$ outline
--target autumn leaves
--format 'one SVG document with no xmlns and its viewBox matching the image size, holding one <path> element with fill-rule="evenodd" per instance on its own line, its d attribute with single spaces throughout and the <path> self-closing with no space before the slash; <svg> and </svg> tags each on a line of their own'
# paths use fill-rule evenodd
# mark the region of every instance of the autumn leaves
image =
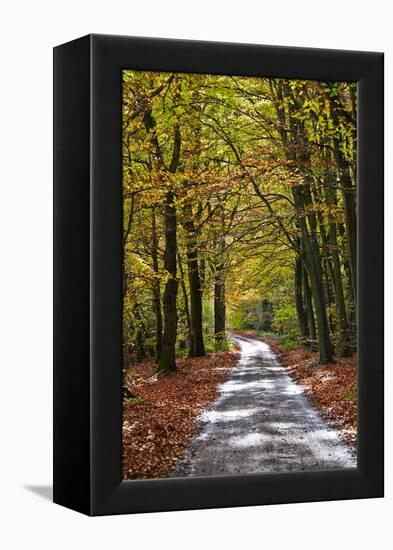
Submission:
<svg viewBox="0 0 393 550">
<path fill-rule="evenodd" d="M 291 337 L 320 351 L 320 362 L 330 361 L 334 352 L 349 356 L 356 347 L 356 126 L 356 95 L 354 87 L 348 84 L 223 76 L 123 71 L 124 316 L 123 350 L 129 359 L 140 359 L 148 355 L 155 356 L 159 373 L 174 371 L 178 355 L 202 356 L 208 351 L 226 348 L 226 328 L 239 322 L 239 308 L 268 300 L 277 314 L 274 329 L 282 332 L 289 331 L 278 312 L 291 305 L 297 329 Z"/>
</svg>

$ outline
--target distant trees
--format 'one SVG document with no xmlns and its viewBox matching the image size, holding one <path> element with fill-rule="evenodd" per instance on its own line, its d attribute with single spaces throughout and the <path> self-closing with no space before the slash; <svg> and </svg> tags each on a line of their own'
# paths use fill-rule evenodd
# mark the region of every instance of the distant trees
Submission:
<svg viewBox="0 0 393 550">
<path fill-rule="evenodd" d="M 263 327 L 273 330 L 275 314 L 284 327 L 286 316 L 294 312 L 293 322 L 299 342 L 319 350 L 321 363 L 331 361 L 334 352 L 349 356 L 356 348 L 356 91 L 353 84 L 236 77 L 123 71 L 123 132 L 124 262 L 123 271 L 125 352 L 141 358 L 148 354 L 155 354 L 159 373 L 176 370 L 176 356 L 186 342 L 189 356 L 199 356 L 225 345 L 227 326 L 239 324 L 240 315 L 247 316 L 246 310 L 258 303 L 269 309 L 270 322 Z"/>
</svg>

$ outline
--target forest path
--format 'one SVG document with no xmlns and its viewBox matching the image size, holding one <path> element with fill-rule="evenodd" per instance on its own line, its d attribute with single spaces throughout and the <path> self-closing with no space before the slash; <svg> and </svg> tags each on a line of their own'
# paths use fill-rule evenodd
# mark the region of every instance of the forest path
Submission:
<svg viewBox="0 0 393 550">
<path fill-rule="evenodd" d="M 193 440 L 185 457 L 177 464 L 175 476 L 195 476 L 309 470 L 356 467 L 356 460 L 337 434 L 318 413 L 306 396 L 303 389 L 290 378 L 267 344 L 251 338 L 236 335 L 234 338 L 241 348 L 241 356 L 237 366 L 233 369 L 229 377 L 220 387 L 219 395 L 210 408 L 201 415 L 202 430 Z"/>
</svg>

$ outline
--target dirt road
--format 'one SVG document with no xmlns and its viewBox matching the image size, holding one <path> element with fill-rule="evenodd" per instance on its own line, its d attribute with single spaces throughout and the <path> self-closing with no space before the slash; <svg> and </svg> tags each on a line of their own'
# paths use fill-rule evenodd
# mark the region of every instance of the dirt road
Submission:
<svg viewBox="0 0 393 550">
<path fill-rule="evenodd" d="M 241 347 L 241 356 L 238 364 L 232 371 L 230 376 L 220 389 L 218 397 L 210 409 L 204 412 L 200 418 L 202 430 L 193 441 L 185 458 L 177 466 L 175 476 L 194 476 L 294 471 L 356 467 L 356 463 L 345 443 L 341 441 L 336 431 L 329 426 L 309 401 L 302 388 L 291 379 L 280 364 L 267 344 L 251 338 L 234 336 Z"/>
</svg>

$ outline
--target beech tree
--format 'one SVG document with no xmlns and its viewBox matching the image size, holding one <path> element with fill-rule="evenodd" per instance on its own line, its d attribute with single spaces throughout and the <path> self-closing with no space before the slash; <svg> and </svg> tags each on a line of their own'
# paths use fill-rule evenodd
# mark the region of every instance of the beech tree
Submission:
<svg viewBox="0 0 393 550">
<path fill-rule="evenodd" d="M 123 71 L 123 239 L 124 253 L 123 276 L 124 311 L 123 344 L 127 360 L 141 360 L 146 356 L 154 356 L 159 374 L 176 370 L 176 358 L 188 344 L 188 356 L 199 356 L 227 347 L 228 329 L 267 326 L 291 346 L 305 345 L 318 350 L 321 363 L 332 361 L 334 354 L 348 356 L 356 350 L 357 251 L 356 246 L 356 88 L 350 83 L 128 71 Z M 260 321 L 267 304 L 270 318 L 268 325 Z"/>
</svg>

